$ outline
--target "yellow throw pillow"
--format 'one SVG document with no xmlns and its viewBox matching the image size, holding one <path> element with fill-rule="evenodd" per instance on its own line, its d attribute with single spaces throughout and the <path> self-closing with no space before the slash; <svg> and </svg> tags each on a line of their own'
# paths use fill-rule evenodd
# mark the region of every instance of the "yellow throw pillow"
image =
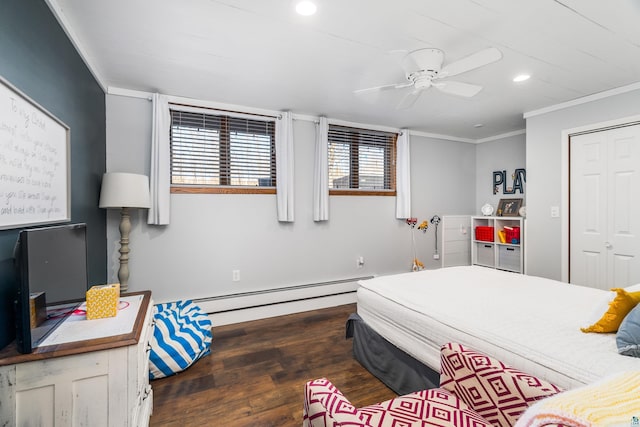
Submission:
<svg viewBox="0 0 640 427">
<path fill-rule="evenodd" d="M 632 292 L 630 293 L 621 288 L 612 288 L 611 290 L 616 292 L 616 296 L 609 304 L 608 309 L 596 323 L 586 328 L 581 328 L 581 332 L 590 332 L 605 333 L 616 332 L 627 314 L 640 302 L 640 292 Z"/>
</svg>

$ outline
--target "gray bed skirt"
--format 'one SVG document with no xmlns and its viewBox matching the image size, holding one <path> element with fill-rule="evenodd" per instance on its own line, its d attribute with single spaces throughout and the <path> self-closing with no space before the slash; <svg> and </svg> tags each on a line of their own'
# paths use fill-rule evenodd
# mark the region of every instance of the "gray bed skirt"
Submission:
<svg viewBox="0 0 640 427">
<path fill-rule="evenodd" d="M 354 313 L 348 318 L 346 326 L 346 338 L 353 338 L 353 356 L 364 367 L 397 394 L 402 395 L 420 390 L 438 387 L 439 383 L 439 372 L 435 371 L 393 345 L 367 325 L 358 314 Z"/>
</svg>

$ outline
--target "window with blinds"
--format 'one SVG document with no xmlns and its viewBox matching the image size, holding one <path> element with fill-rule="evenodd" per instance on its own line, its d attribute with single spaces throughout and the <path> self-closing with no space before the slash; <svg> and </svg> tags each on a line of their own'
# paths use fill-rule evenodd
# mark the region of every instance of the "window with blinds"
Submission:
<svg viewBox="0 0 640 427">
<path fill-rule="evenodd" d="M 171 153 L 171 185 L 181 187 L 193 186 L 204 187 L 276 187 L 275 153 L 275 121 L 255 120 L 224 115 L 189 112 L 171 109 L 170 149 Z"/>
<path fill-rule="evenodd" d="M 397 134 L 388 132 L 329 125 L 328 139 L 329 189 L 334 194 L 351 190 L 358 190 L 364 192 L 386 192 L 395 193 L 395 155 Z"/>
</svg>

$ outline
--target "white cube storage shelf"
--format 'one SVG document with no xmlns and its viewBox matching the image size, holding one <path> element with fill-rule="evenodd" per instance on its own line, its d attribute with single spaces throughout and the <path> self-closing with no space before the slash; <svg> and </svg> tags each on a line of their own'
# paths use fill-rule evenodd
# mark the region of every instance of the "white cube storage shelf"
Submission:
<svg viewBox="0 0 640 427">
<path fill-rule="evenodd" d="M 524 274 L 524 219 L 520 217 L 475 216 L 471 218 L 472 230 L 471 256 L 473 265 L 478 265 L 518 273 Z M 500 230 L 505 230 L 505 227 L 510 228 L 519 227 L 520 233 L 518 243 L 510 242 L 501 242 L 499 235 Z M 493 231 L 490 236 L 493 241 L 478 240 L 476 234 L 476 227 L 492 227 Z"/>
</svg>

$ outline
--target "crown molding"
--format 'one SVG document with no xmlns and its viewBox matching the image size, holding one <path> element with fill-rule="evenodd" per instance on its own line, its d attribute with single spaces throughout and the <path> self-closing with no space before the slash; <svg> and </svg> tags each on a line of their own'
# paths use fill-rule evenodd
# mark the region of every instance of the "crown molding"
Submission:
<svg viewBox="0 0 640 427">
<path fill-rule="evenodd" d="M 617 95 L 623 94 L 631 91 L 640 90 L 640 82 L 636 82 L 628 85 L 597 93 L 558 104 L 527 112 L 522 115 L 525 119 L 536 116 L 545 114 L 563 109 L 572 107 Z"/>
<path fill-rule="evenodd" d="M 524 134 L 526 133 L 526 129 L 522 129 L 518 130 L 502 134 L 484 138 L 476 140 L 475 143 L 480 143 L 489 142 L 513 136 Z"/>
<path fill-rule="evenodd" d="M 417 136 L 437 139 L 441 139 L 451 141 L 457 142 L 472 143 L 478 142 L 474 139 L 458 137 L 448 135 L 432 133 L 420 131 L 416 131 L 409 129 L 409 134 L 412 136 Z"/>
<path fill-rule="evenodd" d="M 281 113 L 281 111 L 264 110 L 232 104 L 226 104 L 209 101 L 183 97 L 168 95 L 170 102 L 190 104 L 196 106 L 247 112 L 245 113 L 265 114 L 272 115 Z M 414 136 L 445 140 L 450 141 L 476 144 L 477 143 L 487 142 L 525 133 L 525 129 L 515 131 L 481 139 L 476 139 L 457 137 L 449 135 L 432 133 L 408 129 L 410 135 Z M 328 118 L 329 123 L 337 125 L 399 133 L 401 129 L 386 126 L 367 124 L 336 119 Z M 150 100 L 152 96 L 152 92 L 140 91 L 131 89 L 109 86 L 106 93 L 110 95 L 123 96 Z M 319 119 L 318 115 L 300 114 L 293 112 L 293 119 L 307 121 L 318 123 Z"/>
</svg>

